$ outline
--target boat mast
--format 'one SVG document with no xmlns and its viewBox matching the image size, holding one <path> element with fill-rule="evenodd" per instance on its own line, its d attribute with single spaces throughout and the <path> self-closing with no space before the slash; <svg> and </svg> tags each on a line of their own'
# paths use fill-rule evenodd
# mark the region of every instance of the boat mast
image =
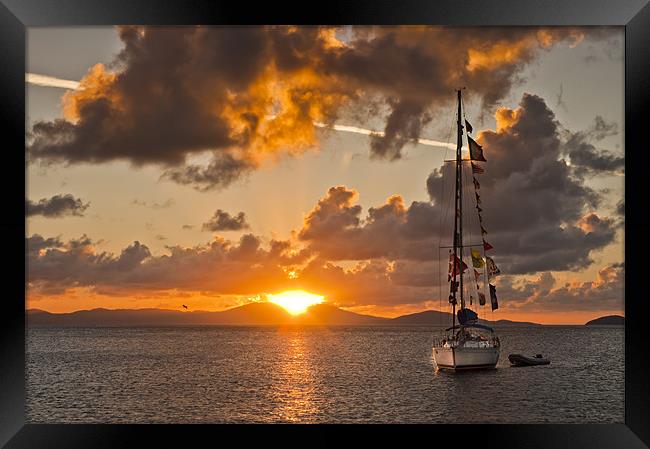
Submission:
<svg viewBox="0 0 650 449">
<path fill-rule="evenodd" d="M 462 112 L 461 109 L 461 89 L 457 89 L 457 96 L 458 105 L 457 114 L 457 146 L 456 150 L 455 201 L 453 251 L 453 264 L 452 264 L 454 276 L 452 282 L 456 283 L 456 261 L 460 260 L 458 269 L 460 278 L 459 283 L 461 305 L 461 309 L 464 309 L 462 266 L 462 170 L 462 160 L 461 156 L 462 140 L 462 131 L 463 127 L 461 121 Z M 452 316 L 452 327 L 455 327 L 456 303 L 456 297 L 458 288 L 454 288 L 454 284 L 452 284 L 453 307 Z M 459 247 L 461 250 L 460 258 L 458 258 L 458 251 Z"/>
<path fill-rule="evenodd" d="M 458 247 L 460 250 L 460 271 L 459 276 L 460 304 L 461 309 L 465 308 L 463 285 L 463 226 L 462 213 L 463 195 L 462 172 L 462 138 L 463 134 L 462 113 L 461 109 L 462 105 L 461 93 L 462 89 L 458 89 L 458 119 L 457 124 L 458 130 L 457 153 L 458 192 L 459 197 L 458 206 L 458 217 L 459 227 L 458 240 L 459 238 Z"/>
</svg>

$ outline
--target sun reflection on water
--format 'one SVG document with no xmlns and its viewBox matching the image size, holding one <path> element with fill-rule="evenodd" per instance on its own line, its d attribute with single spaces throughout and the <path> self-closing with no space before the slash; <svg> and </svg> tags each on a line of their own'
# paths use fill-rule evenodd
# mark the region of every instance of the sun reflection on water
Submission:
<svg viewBox="0 0 650 449">
<path fill-rule="evenodd" d="M 289 422 L 311 422 L 318 415 L 319 405 L 316 400 L 317 378 L 312 359 L 313 351 L 306 337 L 305 329 L 282 329 L 278 332 L 286 339 L 283 352 L 279 354 L 280 357 L 276 371 L 272 374 L 276 379 L 271 393 L 273 402 L 279 406 L 274 413 L 280 421 Z"/>
</svg>

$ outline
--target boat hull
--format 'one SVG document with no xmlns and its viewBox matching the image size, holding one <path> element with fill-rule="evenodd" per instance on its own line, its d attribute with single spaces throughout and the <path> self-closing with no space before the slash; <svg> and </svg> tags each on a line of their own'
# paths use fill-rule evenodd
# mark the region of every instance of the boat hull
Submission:
<svg viewBox="0 0 650 449">
<path fill-rule="evenodd" d="M 434 360 L 438 368 L 442 369 L 453 370 L 483 369 L 494 368 L 498 361 L 500 353 L 500 349 L 495 347 L 479 348 L 453 347 L 434 347 Z"/>
</svg>

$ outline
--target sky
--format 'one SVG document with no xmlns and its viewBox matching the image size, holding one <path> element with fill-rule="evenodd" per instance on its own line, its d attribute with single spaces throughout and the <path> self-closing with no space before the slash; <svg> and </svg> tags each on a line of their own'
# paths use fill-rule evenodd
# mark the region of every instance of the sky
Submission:
<svg viewBox="0 0 650 449">
<path fill-rule="evenodd" d="M 476 308 L 487 319 L 519 319 L 551 324 L 578 323 L 606 314 L 624 313 L 624 197 L 623 28 L 275 27 L 128 27 L 28 28 L 26 147 L 27 169 L 26 221 L 27 307 L 59 312 L 96 308 L 180 308 L 185 303 L 192 310 L 222 310 L 296 288 L 324 296 L 326 302 L 357 312 L 389 317 L 431 309 L 447 310 L 446 254 L 438 248 L 451 238 L 447 160 L 454 156 L 455 88 L 464 87 L 464 113 L 485 153 L 484 174 L 478 175 L 488 251 L 503 273 L 491 281 L 497 288 L 500 309 Z M 466 212 L 467 228 L 477 239 L 477 217 Z M 475 210 L 468 194 L 466 210 Z"/>
</svg>

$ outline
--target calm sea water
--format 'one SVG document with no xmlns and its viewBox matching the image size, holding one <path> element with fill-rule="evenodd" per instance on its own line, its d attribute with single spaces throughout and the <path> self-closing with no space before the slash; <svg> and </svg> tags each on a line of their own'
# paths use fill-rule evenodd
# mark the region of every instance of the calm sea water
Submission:
<svg viewBox="0 0 650 449">
<path fill-rule="evenodd" d="M 29 422 L 65 423 L 80 422 L 131 423 L 311 422 L 387 422 L 440 423 L 463 422 L 494 423 L 582 422 L 619 423 L 624 421 L 624 328 L 574 326 L 499 328 L 502 350 L 497 370 L 458 373 L 436 372 L 432 358 L 433 328 L 420 327 L 342 327 L 320 328 L 231 327 L 52 329 L 32 329 L 28 330 L 27 367 L 27 413 Z M 511 368 L 506 356 L 513 352 L 528 354 L 542 353 L 551 358 L 550 366 Z"/>
</svg>

